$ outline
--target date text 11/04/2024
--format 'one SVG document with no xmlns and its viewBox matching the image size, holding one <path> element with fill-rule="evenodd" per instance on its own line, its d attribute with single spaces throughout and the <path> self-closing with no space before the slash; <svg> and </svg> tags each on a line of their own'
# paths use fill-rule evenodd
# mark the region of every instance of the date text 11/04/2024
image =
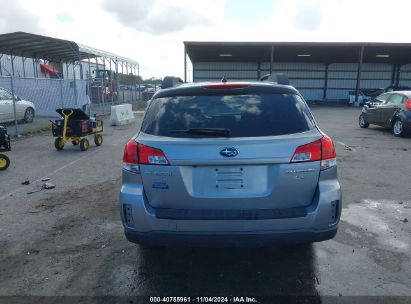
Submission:
<svg viewBox="0 0 411 304">
<path fill-rule="evenodd" d="M 257 299 L 252 297 L 243 297 L 238 297 L 150 297 L 150 303 L 258 303 Z"/>
</svg>

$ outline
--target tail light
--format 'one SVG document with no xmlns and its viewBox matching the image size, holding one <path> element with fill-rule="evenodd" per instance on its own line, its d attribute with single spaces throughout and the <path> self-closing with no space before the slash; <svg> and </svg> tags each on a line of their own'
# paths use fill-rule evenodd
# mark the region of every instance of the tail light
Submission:
<svg viewBox="0 0 411 304">
<path fill-rule="evenodd" d="M 138 144 L 134 140 L 130 140 L 126 145 L 124 150 L 123 159 L 123 163 L 129 165 L 137 165 L 138 163 Z"/>
<path fill-rule="evenodd" d="M 140 144 L 133 140 L 130 140 L 126 145 L 124 150 L 123 159 L 123 163 L 134 168 L 140 164 L 149 165 L 169 165 L 168 161 L 162 150 L 154 148 Z"/>
<path fill-rule="evenodd" d="M 162 150 L 150 147 L 140 144 L 138 144 L 139 148 L 138 149 L 139 153 L 138 156 L 139 160 L 139 164 L 156 165 L 169 165 L 169 163 L 167 159 Z"/>
<path fill-rule="evenodd" d="M 336 165 L 336 153 L 334 145 L 332 140 L 328 135 L 324 135 L 321 139 L 308 144 L 303 145 L 298 147 L 295 151 L 290 163 L 304 162 L 308 162 L 321 161 L 321 170 L 327 169 Z"/>
<path fill-rule="evenodd" d="M 408 100 L 406 104 L 406 108 L 407 110 L 411 110 L 411 100 Z"/>
<path fill-rule="evenodd" d="M 299 146 L 296 150 L 292 158 L 291 162 L 302 162 L 317 161 L 321 160 L 321 140 L 319 140 L 305 145 Z"/>
</svg>

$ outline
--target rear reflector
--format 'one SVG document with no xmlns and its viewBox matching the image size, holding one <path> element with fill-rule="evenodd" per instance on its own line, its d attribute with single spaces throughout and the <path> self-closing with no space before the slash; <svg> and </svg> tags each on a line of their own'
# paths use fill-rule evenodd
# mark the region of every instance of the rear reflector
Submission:
<svg viewBox="0 0 411 304">
<path fill-rule="evenodd" d="M 411 110 L 411 100 L 408 100 L 406 104 L 406 108 L 407 110 Z"/>
<path fill-rule="evenodd" d="M 331 202 L 331 210 L 329 225 L 332 226 L 338 223 L 339 215 L 339 200 L 336 200 Z"/>
<path fill-rule="evenodd" d="M 334 145 L 332 140 L 328 135 L 324 135 L 321 139 L 308 144 L 297 147 L 291 160 L 291 163 L 321 161 L 321 169 L 323 170 L 327 169 L 336 165 L 336 153 Z"/>
<path fill-rule="evenodd" d="M 126 145 L 124 152 L 123 159 L 123 163 L 126 165 L 136 165 L 140 164 L 155 165 L 170 165 L 166 157 L 163 152 L 159 149 L 154 148 L 140 144 L 133 140 L 130 140 Z"/>
<path fill-rule="evenodd" d="M 123 207 L 124 220 L 127 226 L 131 228 L 135 227 L 134 226 L 134 222 L 132 212 L 132 206 L 128 204 L 124 204 Z"/>
<path fill-rule="evenodd" d="M 203 88 L 208 89 L 239 89 L 246 88 L 250 86 L 249 84 L 239 84 L 231 83 L 227 83 L 225 84 L 214 84 L 204 85 Z"/>
</svg>

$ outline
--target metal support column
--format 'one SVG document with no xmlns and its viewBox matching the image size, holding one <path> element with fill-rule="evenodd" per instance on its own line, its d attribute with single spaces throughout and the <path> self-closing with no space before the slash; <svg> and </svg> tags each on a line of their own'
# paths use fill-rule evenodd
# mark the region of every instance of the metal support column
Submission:
<svg viewBox="0 0 411 304">
<path fill-rule="evenodd" d="M 92 103 L 92 81 L 91 70 L 90 55 L 87 56 L 88 66 L 88 70 L 87 81 L 87 85 L 86 83 L 88 90 L 88 100 L 90 101 L 89 110 L 89 114 L 90 114 Z"/>
<path fill-rule="evenodd" d="M 36 59 L 34 58 L 32 59 L 33 67 L 33 76 L 34 78 L 38 78 L 38 74 L 36 77 Z"/>
<path fill-rule="evenodd" d="M 91 68 L 90 57 L 88 54 L 88 80 L 90 80 L 92 78 L 91 73 Z"/>
<path fill-rule="evenodd" d="M 78 107 L 78 99 L 77 88 L 76 77 L 76 73 L 75 69 L 76 63 L 77 62 L 73 61 L 73 84 L 74 92 L 75 102 L 75 106 Z"/>
<path fill-rule="evenodd" d="M 104 80 L 105 82 L 105 73 L 106 69 L 105 62 L 105 58 L 104 56 L 102 57 L 103 63 L 103 74 L 101 82 L 102 84 L 102 94 L 101 97 L 102 95 L 103 110 L 104 108 L 103 112 L 105 112 L 105 95 L 106 91 L 105 86 Z"/>
<path fill-rule="evenodd" d="M 12 71 L 10 79 L 11 85 L 12 100 L 13 104 L 14 119 L 15 125 L 16 137 L 18 137 L 20 136 L 18 126 L 17 116 L 16 109 L 16 101 L 14 89 L 14 60 L 15 56 L 13 56 L 12 51 L 10 55 L 11 57 L 11 69 Z"/>
<path fill-rule="evenodd" d="M 273 72 L 273 68 L 274 56 L 274 49 L 275 49 L 274 45 L 271 46 L 270 61 L 270 74 L 274 73 Z"/>
<path fill-rule="evenodd" d="M 135 102 L 134 101 L 133 86 L 134 81 L 133 70 L 133 66 L 134 65 L 130 64 L 129 65 L 130 70 L 129 68 L 130 79 L 129 83 L 130 93 L 131 103 Z"/>
<path fill-rule="evenodd" d="M 394 85 L 394 84 L 396 80 L 396 75 L 397 65 L 393 64 L 392 68 L 392 72 L 391 81 L 390 85 Z"/>
<path fill-rule="evenodd" d="M 395 86 L 399 86 L 401 75 L 401 65 L 397 65 L 396 78 L 395 82 Z"/>
<path fill-rule="evenodd" d="M 326 100 L 327 99 L 328 83 L 328 75 L 329 67 L 329 63 L 326 63 L 325 66 L 325 70 L 324 83 L 323 96 L 323 100 Z"/>
<path fill-rule="evenodd" d="M 4 75 L 3 74 L 2 69 L 2 65 L 1 60 L 3 56 L 3 54 L 0 54 L 0 76 Z"/>
<path fill-rule="evenodd" d="M 364 46 L 361 46 L 359 50 L 359 60 L 357 74 L 356 86 L 355 95 L 355 105 L 358 106 L 359 104 L 359 100 L 358 100 L 360 88 L 361 77 L 363 60 L 364 50 Z"/>
<path fill-rule="evenodd" d="M 138 100 L 137 90 L 136 73 L 136 65 L 133 65 L 133 83 L 134 93 L 134 97 L 133 97 L 135 102 L 139 101 Z"/>
<path fill-rule="evenodd" d="M 25 64 L 26 58 L 24 57 L 20 57 L 22 58 L 22 62 L 23 74 L 24 79 L 26 77 Z"/>
<path fill-rule="evenodd" d="M 95 78 L 96 76 L 94 85 L 96 86 L 97 90 L 97 101 L 100 106 L 101 107 L 102 107 L 103 114 L 105 114 L 105 109 L 104 105 L 102 101 L 102 88 L 99 86 L 102 84 L 98 83 L 97 73 L 97 69 L 98 71 L 99 69 L 98 57 L 95 57 L 96 69 L 95 68 L 96 73 Z"/>
<path fill-rule="evenodd" d="M 114 105 L 114 96 L 113 92 L 114 90 L 113 85 L 112 68 L 112 60 L 113 59 L 109 58 L 109 62 L 110 76 L 110 89 L 111 101 L 111 105 Z"/>
<path fill-rule="evenodd" d="M 121 74 L 124 80 L 124 62 L 121 62 Z M 120 90 L 122 91 L 122 102 L 124 105 L 124 90 Z"/>
<path fill-rule="evenodd" d="M 119 87 L 120 89 L 119 82 L 118 65 L 118 58 L 116 58 L 115 61 L 115 66 L 116 82 L 116 100 L 118 103 L 119 99 Z"/>
<path fill-rule="evenodd" d="M 128 68 L 128 63 L 126 63 L 126 75 L 127 75 L 125 79 L 126 79 L 126 86 L 127 88 L 128 89 L 128 79 L 129 75 Z M 126 98 L 128 99 L 128 95 Z M 127 91 L 128 94 L 128 90 L 127 89 Z M 129 100 L 125 101 L 128 102 L 128 101 Z"/>
<path fill-rule="evenodd" d="M 79 61 L 80 75 L 80 79 L 83 80 L 84 79 L 83 70 L 83 66 L 81 61 Z"/>
<path fill-rule="evenodd" d="M 187 56 L 186 45 L 184 45 L 184 82 L 187 82 Z M 193 77 L 193 81 L 194 83 L 194 79 Z M 194 70 L 194 67 L 193 65 L 193 69 Z M 193 71 L 193 73 L 195 72 Z"/>
<path fill-rule="evenodd" d="M 64 80 L 63 75 L 62 76 L 59 80 L 60 86 L 60 94 L 61 104 L 61 108 L 64 108 L 64 104 L 63 89 L 63 84 Z M 60 60 L 60 64 L 62 65 L 63 64 L 62 60 Z"/>
<path fill-rule="evenodd" d="M 139 67 L 139 63 L 137 66 L 137 78 L 138 84 L 139 100 L 143 99 L 142 98 L 141 93 L 141 80 L 139 70 L 140 72 Z"/>
<path fill-rule="evenodd" d="M 261 78 L 261 62 L 258 62 L 257 65 L 257 80 L 258 82 Z"/>
</svg>

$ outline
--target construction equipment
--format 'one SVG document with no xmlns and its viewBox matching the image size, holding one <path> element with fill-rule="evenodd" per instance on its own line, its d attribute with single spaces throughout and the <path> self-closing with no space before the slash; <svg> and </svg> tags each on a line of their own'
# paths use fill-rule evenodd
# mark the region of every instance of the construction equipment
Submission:
<svg viewBox="0 0 411 304">
<path fill-rule="evenodd" d="M 116 84 L 118 75 L 114 72 L 109 70 L 95 70 L 95 76 L 92 80 L 91 87 L 91 101 L 95 103 L 99 102 L 110 101 L 117 101 L 118 95 Z"/>
<path fill-rule="evenodd" d="M 10 137 L 7 133 L 7 128 L 3 126 L 0 126 L 0 152 L 10 151 L 11 149 L 10 141 Z M 0 153 L 0 171 L 5 170 L 9 167 L 10 163 L 10 159 L 4 154 Z"/>
<path fill-rule="evenodd" d="M 70 142 L 74 145 L 80 145 L 80 149 L 84 151 L 88 150 L 90 144 L 86 136 L 93 135 L 96 146 L 101 146 L 103 143 L 103 136 L 99 133 L 103 132 L 103 120 L 96 120 L 96 116 L 90 118 L 87 114 L 80 109 L 66 108 L 62 109 L 57 109 L 56 112 L 61 115 L 62 119 L 58 119 L 52 122 L 52 132 L 54 137 L 57 137 L 54 143 L 55 147 L 58 151 L 62 150 L 67 142 Z"/>
</svg>

